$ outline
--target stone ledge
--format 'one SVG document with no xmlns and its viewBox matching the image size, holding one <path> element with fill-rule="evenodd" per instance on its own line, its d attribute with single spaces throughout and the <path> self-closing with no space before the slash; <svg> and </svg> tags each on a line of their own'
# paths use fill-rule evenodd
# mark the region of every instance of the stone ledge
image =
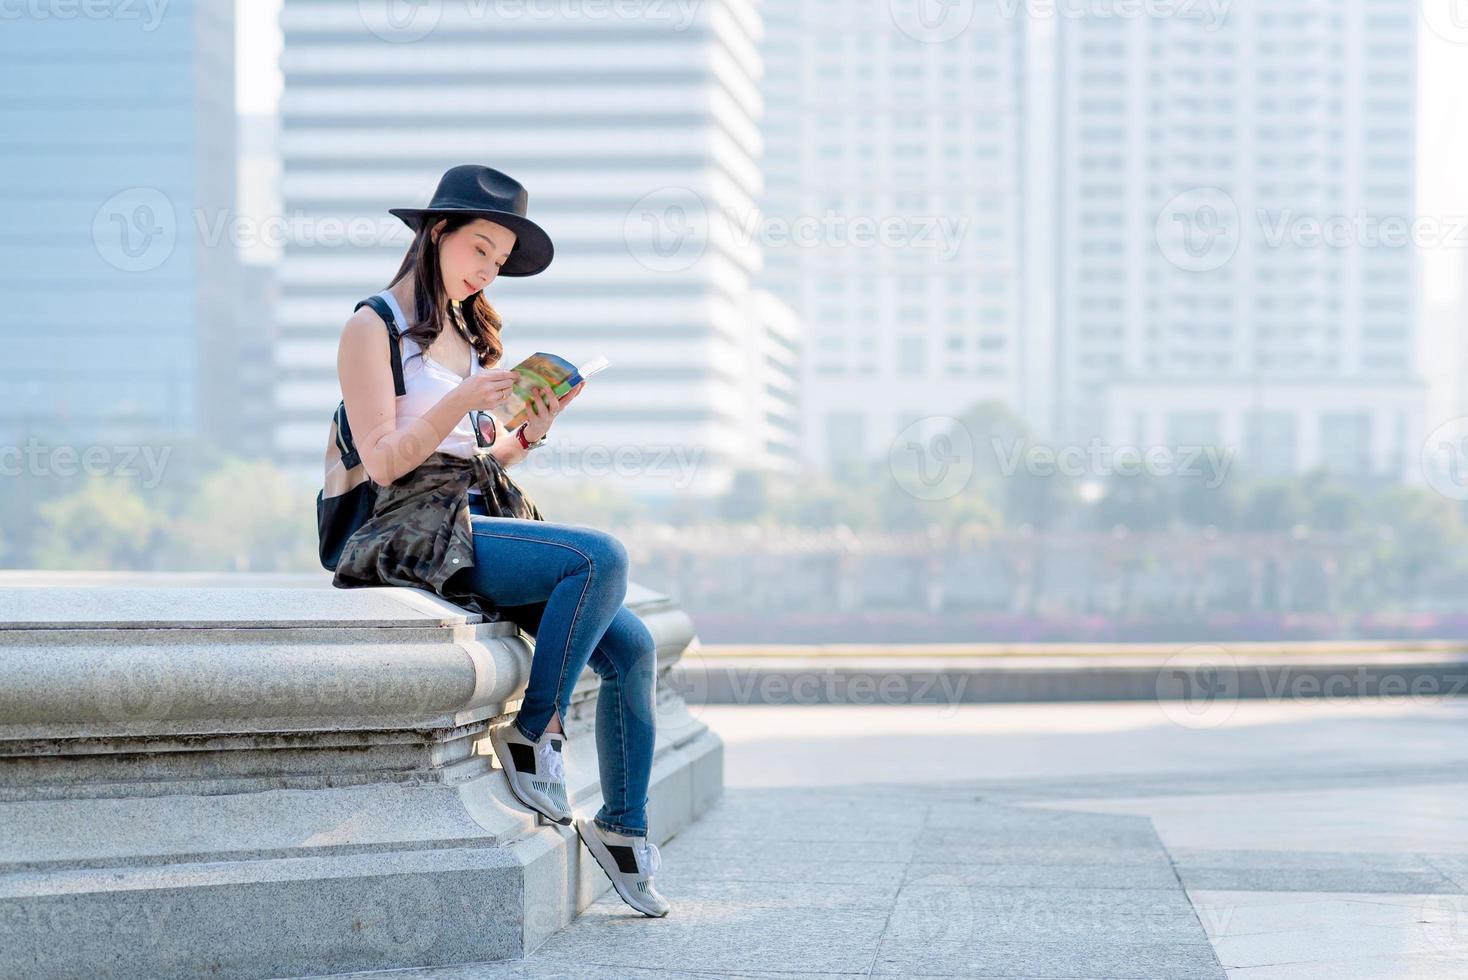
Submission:
<svg viewBox="0 0 1468 980">
<path fill-rule="evenodd" d="M 0 944 L 12 951 L 6 965 L 35 978 L 109 975 L 262 977 L 490 960 L 525 955 L 610 886 L 570 829 L 544 823 L 515 800 L 490 754 L 486 730 L 517 709 L 534 642 L 510 623 L 488 622 L 427 592 L 399 589 L 337 590 L 316 577 L 275 577 L 262 589 L 221 583 L 220 577 L 66 575 L 64 585 L 0 577 L 0 752 Z M 626 603 L 646 621 L 658 644 L 657 743 L 649 809 L 651 840 L 664 842 L 708 808 L 722 793 L 722 742 L 690 713 L 666 674 L 694 638 L 691 620 L 668 598 L 633 585 Z M 579 813 L 592 813 L 601 803 L 593 730 L 600 679 L 587 669 L 566 715 L 568 789 Z"/>
</svg>

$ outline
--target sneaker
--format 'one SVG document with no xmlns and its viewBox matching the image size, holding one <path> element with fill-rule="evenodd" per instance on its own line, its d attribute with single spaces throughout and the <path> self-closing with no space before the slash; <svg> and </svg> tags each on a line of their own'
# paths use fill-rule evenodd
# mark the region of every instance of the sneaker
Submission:
<svg viewBox="0 0 1468 980">
<path fill-rule="evenodd" d="M 527 739 L 513 723 L 506 723 L 490 732 L 490 740 L 493 752 L 506 774 L 513 793 L 524 804 L 558 824 L 571 825 L 574 816 L 568 803 L 562 754 L 563 732 L 545 732 L 538 743 Z"/>
<path fill-rule="evenodd" d="M 625 903 L 648 916 L 663 917 L 670 911 L 670 904 L 654 887 L 652 877 L 662 864 L 658 847 L 643 836 L 630 836 L 603 829 L 597 825 L 592 817 L 577 817 L 576 831 Z"/>
</svg>

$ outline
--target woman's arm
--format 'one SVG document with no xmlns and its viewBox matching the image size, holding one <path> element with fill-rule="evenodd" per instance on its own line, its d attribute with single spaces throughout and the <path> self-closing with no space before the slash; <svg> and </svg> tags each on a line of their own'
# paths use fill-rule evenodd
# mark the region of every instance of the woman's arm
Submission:
<svg viewBox="0 0 1468 980">
<path fill-rule="evenodd" d="M 494 422 L 496 429 L 496 438 L 488 451 L 493 455 L 503 468 L 507 468 L 525 459 L 531 451 L 521 446 L 513 431 L 508 429 L 496 418 Z"/>
<path fill-rule="evenodd" d="M 338 374 L 353 438 L 368 476 L 379 485 L 386 485 L 407 474 L 428 458 L 469 410 L 460 387 L 449 392 L 422 416 L 408 421 L 400 430 L 397 426 L 396 405 L 391 368 L 389 341 L 383 320 L 369 307 L 363 306 L 347 321 L 338 346 Z"/>
</svg>

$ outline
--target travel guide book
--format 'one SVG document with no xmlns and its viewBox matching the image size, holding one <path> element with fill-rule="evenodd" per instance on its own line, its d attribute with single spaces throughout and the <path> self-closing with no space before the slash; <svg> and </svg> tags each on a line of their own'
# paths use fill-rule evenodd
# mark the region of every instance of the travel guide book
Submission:
<svg viewBox="0 0 1468 980">
<path fill-rule="evenodd" d="M 583 380 L 587 379 L 609 366 L 608 358 L 598 356 L 580 367 L 559 356 L 537 351 L 512 368 L 517 377 L 510 395 L 504 402 L 490 411 L 509 429 L 513 430 L 528 418 L 527 404 L 535 386 L 549 387 L 557 397 L 562 397 Z"/>
</svg>

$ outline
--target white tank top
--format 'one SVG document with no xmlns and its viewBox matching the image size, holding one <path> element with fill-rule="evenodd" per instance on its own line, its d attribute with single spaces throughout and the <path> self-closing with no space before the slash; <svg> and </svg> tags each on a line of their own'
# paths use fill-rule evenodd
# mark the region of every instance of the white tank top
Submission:
<svg viewBox="0 0 1468 980">
<path fill-rule="evenodd" d="M 462 377 L 422 352 L 422 348 L 404 332 L 400 339 L 405 394 L 396 398 L 397 429 L 403 429 L 411 420 L 423 417 L 442 397 L 463 381 Z M 457 425 L 437 447 L 438 451 L 467 458 L 478 452 L 488 452 L 478 446 L 467 413 L 460 417 Z M 388 289 L 378 293 L 390 307 L 401 331 L 405 331 L 409 321 L 393 294 Z M 477 352 L 471 356 L 470 377 L 482 371 Z M 496 440 L 505 434 L 496 419 Z M 481 492 L 472 486 L 469 493 L 477 495 Z"/>
</svg>

